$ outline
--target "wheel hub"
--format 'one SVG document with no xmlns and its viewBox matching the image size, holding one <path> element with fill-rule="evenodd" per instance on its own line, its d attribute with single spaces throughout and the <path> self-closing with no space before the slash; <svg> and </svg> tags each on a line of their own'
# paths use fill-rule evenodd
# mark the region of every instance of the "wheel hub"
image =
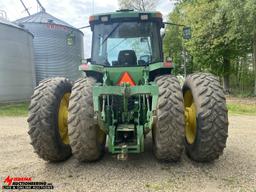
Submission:
<svg viewBox="0 0 256 192">
<path fill-rule="evenodd" d="M 67 121 L 68 117 L 68 108 L 70 93 L 65 93 L 61 100 L 59 108 L 58 117 L 58 123 L 59 131 L 61 139 L 64 144 L 69 144 L 68 129 L 68 125 Z"/>
<path fill-rule="evenodd" d="M 189 144 L 193 144 L 195 140 L 196 136 L 196 108 L 191 91 L 189 90 L 185 93 L 184 97 L 185 111 L 185 133 L 186 139 Z"/>
</svg>

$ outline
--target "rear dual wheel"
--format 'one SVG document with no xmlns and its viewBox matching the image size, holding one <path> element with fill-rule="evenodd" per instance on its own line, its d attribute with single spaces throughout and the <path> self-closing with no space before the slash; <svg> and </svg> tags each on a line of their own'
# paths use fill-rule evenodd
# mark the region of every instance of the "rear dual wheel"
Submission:
<svg viewBox="0 0 256 192">
<path fill-rule="evenodd" d="M 228 133 L 228 117 L 225 98 L 222 88 L 217 78 L 211 74 L 205 73 L 196 73 L 188 76 L 185 81 L 182 91 L 183 91 L 185 111 L 186 126 L 185 127 L 185 145 L 186 151 L 189 157 L 193 160 L 200 162 L 207 162 L 212 161 L 216 159 L 222 154 L 225 147 Z"/>
<path fill-rule="evenodd" d="M 176 78 L 170 75 L 164 75 L 157 77 L 155 81 L 159 87 L 159 95 L 157 109 L 157 122 L 153 129 L 153 147 L 154 153 L 157 159 L 167 161 L 176 161 L 180 159 L 184 143 L 187 155 L 193 160 L 200 162 L 209 162 L 215 160 L 222 154 L 225 147 L 228 133 L 228 117 L 225 98 L 222 88 L 217 78 L 211 74 L 205 73 L 196 73 L 188 76 L 181 91 L 179 83 Z M 184 134 L 185 136 L 185 143 L 184 140 Z"/>
<path fill-rule="evenodd" d="M 31 143 L 35 151 L 39 157 L 47 161 L 61 161 L 67 159 L 71 154 L 71 148 L 69 144 L 68 129 L 67 120 L 68 112 L 69 98 L 71 91 L 72 86 L 71 82 L 67 79 L 63 78 L 49 78 L 39 83 L 39 84 L 35 89 L 33 96 L 32 94 L 31 102 L 29 108 L 29 115 L 28 119 L 29 129 L 28 133 L 29 133 L 31 139 Z"/>
<path fill-rule="evenodd" d="M 80 79 L 76 81 L 73 87 L 70 81 L 64 78 L 51 78 L 44 80 L 36 87 L 30 103 L 28 120 L 29 126 L 29 134 L 31 139 L 31 143 L 39 157 L 47 161 L 51 161 L 55 162 L 64 160 L 71 156 L 72 152 L 79 161 L 94 161 L 100 159 L 104 153 L 106 136 L 104 132 L 99 129 L 93 118 L 92 87 L 96 81 L 92 78 Z"/>
</svg>

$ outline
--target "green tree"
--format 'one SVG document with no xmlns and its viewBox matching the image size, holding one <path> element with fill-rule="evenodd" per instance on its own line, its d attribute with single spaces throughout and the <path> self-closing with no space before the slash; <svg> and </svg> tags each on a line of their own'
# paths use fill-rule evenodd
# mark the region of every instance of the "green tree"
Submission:
<svg viewBox="0 0 256 192">
<path fill-rule="evenodd" d="M 248 34 L 250 41 L 252 56 L 252 60 L 254 72 L 254 96 L 256 96 L 256 0 L 247 0 L 244 6 L 244 10 L 246 17 L 246 18 L 243 24 L 248 33 Z"/>
<path fill-rule="evenodd" d="M 219 3 L 222 9 L 226 11 L 227 15 L 226 17 L 229 24 L 229 29 L 226 35 L 233 43 L 236 48 L 235 54 L 236 56 L 236 60 L 237 64 L 241 59 L 248 61 L 248 55 L 252 55 L 251 63 L 247 64 L 248 63 L 243 63 L 243 65 L 247 65 L 245 75 L 252 73 L 254 77 L 254 95 L 256 95 L 256 27 L 255 29 L 256 23 L 256 0 L 246 0 L 242 1 L 238 0 L 223 0 Z M 233 72 L 240 69 L 233 67 L 234 68 Z"/>
<path fill-rule="evenodd" d="M 241 58 L 248 58 L 248 54 L 253 54 L 255 82 L 255 90 L 256 88 L 256 66 L 255 62 L 256 38 L 255 32 L 256 20 L 255 13 L 256 7 L 256 0 L 247 0 L 243 1 L 237 0 L 217 0 L 213 1 L 207 0 L 184 0 L 179 2 L 174 11 L 169 16 L 169 21 L 183 24 L 191 26 L 193 34 L 192 40 L 185 42 L 185 47 L 193 58 L 192 66 L 192 70 L 208 71 L 223 77 L 225 91 L 229 91 L 229 83 L 230 75 L 238 71 L 243 59 Z M 166 34 L 167 38 L 164 42 L 165 53 L 167 53 L 167 47 L 172 44 L 174 47 L 170 49 L 173 53 L 174 61 L 178 61 L 181 49 L 178 45 L 180 45 L 182 40 L 177 37 L 173 37 L 175 34 L 175 29 L 167 29 Z M 250 68 L 249 64 L 246 71 Z"/>
</svg>

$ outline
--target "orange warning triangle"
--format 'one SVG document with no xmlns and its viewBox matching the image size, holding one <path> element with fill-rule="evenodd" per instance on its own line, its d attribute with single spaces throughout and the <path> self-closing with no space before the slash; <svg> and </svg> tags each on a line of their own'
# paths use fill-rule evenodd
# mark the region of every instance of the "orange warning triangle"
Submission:
<svg viewBox="0 0 256 192">
<path fill-rule="evenodd" d="M 132 86 L 135 86 L 136 85 L 132 78 L 128 72 L 124 72 L 121 76 L 121 77 L 118 82 L 117 84 L 120 85 L 124 83 L 129 83 L 131 87 Z"/>
</svg>

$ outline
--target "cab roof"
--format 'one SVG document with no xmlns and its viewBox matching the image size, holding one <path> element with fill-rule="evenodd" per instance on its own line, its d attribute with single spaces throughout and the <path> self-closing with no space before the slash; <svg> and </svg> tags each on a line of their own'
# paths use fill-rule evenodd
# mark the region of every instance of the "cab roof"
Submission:
<svg viewBox="0 0 256 192">
<path fill-rule="evenodd" d="M 146 12 L 142 11 L 136 11 L 128 9 L 124 9 L 122 10 L 118 10 L 115 12 L 104 13 L 98 14 L 93 15 L 89 17 L 89 21 L 90 25 L 92 25 L 102 23 L 114 22 L 131 21 L 154 21 L 162 23 L 162 15 L 160 12 L 156 11 L 150 11 Z"/>
</svg>

